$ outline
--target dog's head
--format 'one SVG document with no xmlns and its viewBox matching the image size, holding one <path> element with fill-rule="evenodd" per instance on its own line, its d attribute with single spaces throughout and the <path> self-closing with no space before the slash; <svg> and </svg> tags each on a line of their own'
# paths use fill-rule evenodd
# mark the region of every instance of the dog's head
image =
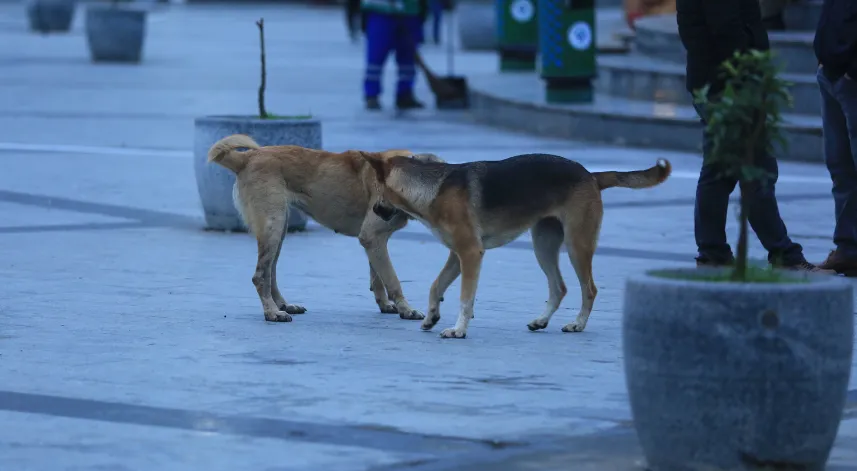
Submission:
<svg viewBox="0 0 857 471">
<path fill-rule="evenodd" d="M 392 219 L 398 211 L 402 211 L 409 215 L 420 213 L 408 199 L 405 190 L 407 183 L 406 169 L 412 164 L 445 163 L 441 158 L 434 154 L 428 153 L 412 154 L 414 153 L 388 151 L 383 153 L 360 152 L 361 156 L 369 163 L 373 170 L 381 189 L 378 200 L 373 204 L 373 212 L 385 221 Z"/>
</svg>

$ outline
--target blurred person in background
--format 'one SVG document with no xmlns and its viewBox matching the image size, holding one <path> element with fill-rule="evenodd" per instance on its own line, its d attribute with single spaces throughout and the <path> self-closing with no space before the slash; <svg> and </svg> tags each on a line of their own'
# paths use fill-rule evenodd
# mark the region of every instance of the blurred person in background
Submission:
<svg viewBox="0 0 857 471">
<path fill-rule="evenodd" d="M 366 110 L 381 110 L 380 98 L 384 64 L 390 52 L 394 50 L 397 69 L 397 81 L 395 103 L 396 109 L 403 110 L 424 108 L 423 104 L 415 99 L 414 86 L 416 72 L 415 57 L 418 46 L 423 42 L 423 29 L 428 11 L 428 0 L 361 0 L 362 9 L 365 14 L 366 52 L 366 68 L 364 80 L 364 97 Z"/>
<path fill-rule="evenodd" d="M 440 30 L 444 11 L 450 12 L 453 9 L 452 0 L 428 0 L 432 18 L 432 37 L 434 44 L 440 44 L 441 38 L 441 32 Z"/>
<path fill-rule="evenodd" d="M 785 29 L 783 14 L 785 6 L 789 0 L 759 0 L 762 19 L 762 23 L 768 31 L 780 31 Z"/>
<path fill-rule="evenodd" d="M 850 276 L 857 276 L 857 0 L 825 0 L 815 35 L 814 48 L 818 63 L 817 79 L 822 99 L 822 116 L 824 151 L 824 159 L 833 183 L 832 190 L 834 201 L 835 227 L 833 237 L 835 248 L 819 266 Z"/>
<path fill-rule="evenodd" d="M 687 52 L 686 88 L 691 93 L 709 84 L 709 100 L 716 100 L 725 88 L 720 73 L 720 66 L 736 52 L 745 52 L 751 49 L 765 51 L 770 49 L 768 34 L 762 22 L 759 0 L 677 0 L 677 20 L 680 39 Z M 738 182 L 736 177 L 726 174 L 723 163 L 709 159 L 711 148 L 710 136 L 703 131 L 703 161 L 697 186 L 694 213 L 694 232 L 698 250 L 697 265 L 702 266 L 719 266 L 733 264 L 734 257 L 726 237 L 726 227 L 729 199 Z M 791 241 L 779 212 L 775 192 L 778 169 L 776 158 L 761 147 L 756 155 L 755 164 L 771 176 L 768 182 L 753 181 L 748 195 L 750 204 L 749 224 L 768 253 L 769 263 L 780 268 L 814 271 L 821 270 L 806 260 L 801 245 Z M 704 124 L 707 113 L 703 105 L 695 104 L 695 109 Z"/>
<path fill-rule="evenodd" d="M 346 23 L 349 35 L 353 43 L 357 41 L 361 32 L 365 30 L 365 16 L 362 14 L 360 6 L 361 0 L 345 0 L 345 7 Z"/>
</svg>

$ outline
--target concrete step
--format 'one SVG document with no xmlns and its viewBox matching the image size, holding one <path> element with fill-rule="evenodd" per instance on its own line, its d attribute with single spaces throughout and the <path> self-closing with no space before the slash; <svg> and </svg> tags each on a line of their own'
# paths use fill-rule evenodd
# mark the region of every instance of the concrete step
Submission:
<svg viewBox="0 0 857 471">
<path fill-rule="evenodd" d="M 787 30 L 796 31 L 815 31 L 820 18 L 823 4 L 823 0 L 800 0 L 791 2 L 784 7 L 783 15 L 783 19 Z"/>
<path fill-rule="evenodd" d="M 471 115 L 475 121 L 504 128 L 547 136 L 620 145 L 687 151 L 700 151 L 702 126 L 692 106 L 633 100 L 597 93 L 594 103 L 578 105 L 554 105 L 545 103 L 543 82 L 534 74 L 521 74 L 470 76 L 472 106 Z M 784 129 L 788 147 L 777 151 L 777 158 L 791 161 L 822 162 L 822 134 L 820 116 L 786 115 Z"/>
<path fill-rule="evenodd" d="M 684 64 L 686 60 L 685 51 L 678 34 L 675 14 L 668 14 L 642 18 L 636 21 L 636 31 L 632 44 L 633 50 L 647 56 Z M 787 31 L 783 32 L 770 32 L 769 36 L 772 49 L 776 52 L 784 72 L 791 73 L 814 74 L 817 68 L 817 61 L 813 48 L 814 31 Z"/>
<path fill-rule="evenodd" d="M 598 90 L 607 95 L 637 100 L 688 105 L 692 104 L 692 98 L 685 85 L 686 71 L 683 64 L 652 58 L 637 53 L 621 55 L 602 55 L 598 57 L 599 75 L 596 85 Z M 793 113 L 819 116 L 821 111 L 821 100 L 815 76 L 803 74 L 783 74 L 782 78 L 792 83 L 790 88 L 794 101 Z"/>
</svg>

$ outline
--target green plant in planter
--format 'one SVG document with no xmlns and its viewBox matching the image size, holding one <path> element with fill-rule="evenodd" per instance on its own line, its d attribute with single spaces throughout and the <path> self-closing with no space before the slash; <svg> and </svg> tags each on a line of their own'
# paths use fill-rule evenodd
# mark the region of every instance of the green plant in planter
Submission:
<svg viewBox="0 0 857 471">
<path fill-rule="evenodd" d="M 260 85 L 258 91 L 258 113 L 260 119 L 309 119 L 312 115 L 284 116 L 279 116 L 268 113 L 265 103 L 265 95 L 267 80 L 265 39 L 264 22 L 264 18 L 260 18 L 256 23 L 259 30 L 260 40 L 260 50 L 261 76 Z"/>
<path fill-rule="evenodd" d="M 695 102 L 704 106 L 706 130 L 711 140 L 710 153 L 704 158 L 721 161 L 728 174 L 738 179 L 740 192 L 739 235 L 734 266 L 726 276 L 706 277 L 710 281 L 763 282 L 788 281 L 801 281 L 795 276 L 785 276 L 774 270 L 748 264 L 748 217 L 751 200 L 747 196 L 750 184 L 757 182 L 765 186 L 771 176 L 755 164 L 756 155 L 763 151 L 773 152 L 775 144 L 787 145 L 782 133 L 782 106 L 791 106 L 792 97 L 787 88 L 789 84 L 779 77 L 779 70 L 773 60 L 771 51 L 750 50 L 746 52 L 737 52 L 722 64 L 721 76 L 725 81 L 725 88 L 721 94 L 709 96 L 710 84 L 695 92 Z"/>
</svg>

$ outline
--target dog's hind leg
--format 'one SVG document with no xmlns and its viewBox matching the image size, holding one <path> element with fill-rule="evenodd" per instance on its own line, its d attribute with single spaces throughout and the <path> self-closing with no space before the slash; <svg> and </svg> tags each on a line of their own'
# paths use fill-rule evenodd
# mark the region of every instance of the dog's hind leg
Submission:
<svg viewBox="0 0 857 471">
<path fill-rule="evenodd" d="M 272 178 L 267 181 L 257 178 L 252 185 L 245 185 L 239 180 L 242 210 L 246 222 L 257 239 L 257 265 L 252 280 L 261 301 L 265 320 L 275 322 L 288 322 L 292 320 L 290 314 L 305 310 L 300 306 L 287 304 L 281 295 L 274 299 L 274 291 L 280 292 L 274 286 L 274 269 L 286 230 L 288 214 L 286 191 L 281 181 Z M 281 300 L 285 310 L 277 305 Z"/>
<path fill-rule="evenodd" d="M 384 221 L 370 210 L 365 219 L 358 238 L 365 250 L 370 262 L 371 266 L 381 278 L 389 296 L 395 304 L 396 309 L 401 319 L 412 320 L 420 320 L 425 317 L 422 313 L 411 308 L 403 293 L 400 282 L 390 259 L 387 247 L 387 243 L 395 227 Z"/>
<path fill-rule="evenodd" d="M 282 249 L 282 245 L 287 232 L 286 228 L 282 233 L 275 257 L 271 269 L 271 294 L 280 311 L 284 311 L 290 314 L 302 314 L 306 312 L 306 308 L 300 305 L 292 305 L 288 304 L 278 289 L 277 274 L 277 270 L 278 260 Z M 285 227 L 288 228 L 289 212 L 289 206 L 286 204 L 285 223 Z"/>
<path fill-rule="evenodd" d="M 370 262 L 369 266 L 370 270 L 370 289 L 374 294 L 376 302 L 378 305 L 381 313 L 392 314 L 398 313 L 395 303 L 389 300 L 384 283 L 379 274 L 375 270 Z"/>
<path fill-rule="evenodd" d="M 441 318 L 439 311 L 440 304 L 446 291 L 453 282 L 457 279 L 461 272 L 460 261 L 454 251 L 450 251 L 448 259 L 437 278 L 434 282 L 431 287 L 429 299 L 429 311 L 421 326 L 422 330 L 431 330 Z"/>
<path fill-rule="evenodd" d="M 547 278 L 549 291 L 549 298 L 542 314 L 527 325 L 529 330 L 534 331 L 546 328 L 561 302 L 567 293 L 567 289 L 562 277 L 558 264 L 560 248 L 563 242 L 564 237 L 562 225 L 558 219 L 552 218 L 541 219 L 531 230 L 534 251 L 539 265 Z"/>
<path fill-rule="evenodd" d="M 600 198 L 593 198 L 572 209 L 571 213 L 565 223 L 565 238 L 570 260 L 575 270 L 581 289 L 581 307 L 576 319 L 562 328 L 562 332 L 581 332 L 585 329 L 593 307 L 597 292 L 592 273 L 592 263 L 598 240 L 603 213 L 603 205 Z"/>
</svg>

